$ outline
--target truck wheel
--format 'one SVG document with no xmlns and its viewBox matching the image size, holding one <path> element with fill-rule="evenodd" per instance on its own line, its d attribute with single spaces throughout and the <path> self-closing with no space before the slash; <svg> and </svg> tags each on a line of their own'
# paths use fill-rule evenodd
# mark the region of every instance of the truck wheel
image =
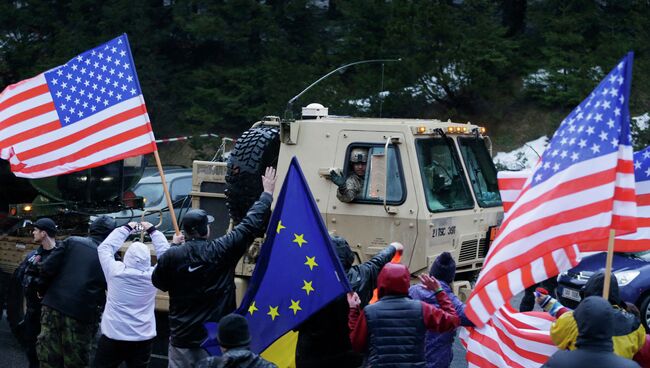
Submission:
<svg viewBox="0 0 650 368">
<path fill-rule="evenodd" d="M 261 178 L 268 166 L 276 167 L 277 163 L 280 144 L 278 129 L 274 127 L 262 126 L 247 130 L 237 141 L 227 161 L 226 187 L 225 191 L 226 201 L 231 219 L 237 224 L 242 220 L 251 206 L 259 197 L 263 190 Z"/>
<path fill-rule="evenodd" d="M 22 286 L 19 278 L 16 277 L 17 269 L 9 280 L 7 299 L 7 318 L 11 331 L 18 338 L 18 329 L 19 323 L 23 320 L 25 313 L 25 300 Z"/>
</svg>

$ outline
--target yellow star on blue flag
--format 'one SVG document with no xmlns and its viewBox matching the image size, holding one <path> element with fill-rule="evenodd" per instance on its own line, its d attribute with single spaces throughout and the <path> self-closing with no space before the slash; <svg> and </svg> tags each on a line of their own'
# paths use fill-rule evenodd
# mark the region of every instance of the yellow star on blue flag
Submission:
<svg viewBox="0 0 650 368">
<path fill-rule="evenodd" d="M 291 162 L 270 221 L 264 242 L 249 287 L 240 307 L 235 313 L 243 315 L 249 322 L 251 337 L 250 347 L 253 352 L 260 353 L 289 331 L 294 329 L 316 312 L 341 295 L 351 290 L 346 275 L 330 242 L 330 237 L 295 156 Z M 218 344 L 216 340 L 217 324 L 207 323 L 208 339 L 202 346 L 213 354 L 218 354 Z M 261 312 L 262 306 L 269 311 Z"/>
</svg>

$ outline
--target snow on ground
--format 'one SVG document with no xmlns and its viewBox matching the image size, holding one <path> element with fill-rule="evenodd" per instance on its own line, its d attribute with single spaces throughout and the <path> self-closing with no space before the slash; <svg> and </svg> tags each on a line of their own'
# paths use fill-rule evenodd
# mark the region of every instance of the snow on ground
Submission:
<svg viewBox="0 0 650 368">
<path fill-rule="evenodd" d="M 543 136 L 535 140 L 526 143 L 521 147 L 509 152 L 498 152 L 494 158 L 495 164 L 499 170 L 513 170 L 517 171 L 520 170 L 531 169 L 536 163 L 543 152 L 548 142 L 548 136 Z"/>
<path fill-rule="evenodd" d="M 543 136 L 535 140 L 527 142 L 521 147 L 509 152 L 499 152 L 494 156 L 493 160 L 498 170 L 516 171 L 530 169 L 534 166 L 539 158 L 542 154 L 548 142 L 548 136 Z M 650 126 L 650 113 L 645 113 L 638 116 L 632 117 L 632 124 L 640 131 L 647 130 Z"/>
</svg>

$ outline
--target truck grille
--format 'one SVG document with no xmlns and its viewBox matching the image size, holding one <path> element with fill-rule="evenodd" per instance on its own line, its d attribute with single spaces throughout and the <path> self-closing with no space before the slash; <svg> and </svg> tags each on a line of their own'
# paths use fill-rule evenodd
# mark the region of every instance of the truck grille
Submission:
<svg viewBox="0 0 650 368">
<path fill-rule="evenodd" d="M 478 240 L 474 239 L 472 240 L 464 241 L 461 245 L 458 261 L 460 262 L 473 260 L 476 259 L 477 255 L 478 244 Z"/>
<path fill-rule="evenodd" d="M 481 239 L 480 239 L 478 247 L 478 258 L 485 258 L 489 249 L 488 246 L 488 240 L 487 238 L 483 238 Z"/>
</svg>

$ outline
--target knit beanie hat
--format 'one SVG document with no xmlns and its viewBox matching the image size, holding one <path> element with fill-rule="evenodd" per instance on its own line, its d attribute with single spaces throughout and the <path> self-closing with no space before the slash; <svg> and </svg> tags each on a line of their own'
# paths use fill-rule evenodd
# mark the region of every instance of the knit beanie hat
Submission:
<svg viewBox="0 0 650 368">
<path fill-rule="evenodd" d="M 446 282 L 448 284 L 452 283 L 455 277 L 456 269 L 456 264 L 453 258 L 449 252 L 443 252 L 436 258 L 430 269 L 429 275 L 434 277 L 439 280 Z"/>
<path fill-rule="evenodd" d="M 220 320 L 218 328 L 218 341 L 221 347 L 228 348 L 246 346 L 251 342 L 251 337 L 249 332 L 247 320 L 242 316 L 238 314 L 228 314 Z"/>
<path fill-rule="evenodd" d="M 343 267 L 346 272 L 352 267 L 355 258 L 353 253 L 348 243 L 345 238 L 338 236 L 329 236 L 332 244 Z"/>
</svg>

